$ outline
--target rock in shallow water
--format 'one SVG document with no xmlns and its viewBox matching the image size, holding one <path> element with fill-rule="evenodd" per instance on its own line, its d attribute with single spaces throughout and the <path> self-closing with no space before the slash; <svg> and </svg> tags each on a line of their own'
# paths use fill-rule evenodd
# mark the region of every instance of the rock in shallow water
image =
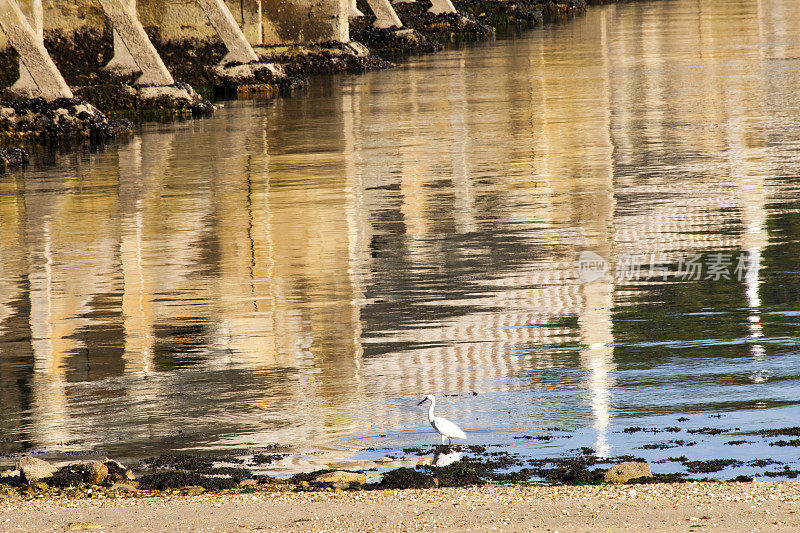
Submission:
<svg viewBox="0 0 800 533">
<path fill-rule="evenodd" d="M 35 457 L 26 456 L 21 458 L 18 463 L 16 468 L 21 471 L 22 482 L 29 484 L 33 484 L 41 480 L 50 476 L 58 469 L 46 461 Z"/>
<path fill-rule="evenodd" d="M 107 460 L 104 464 L 108 470 L 108 478 L 105 480 L 113 483 L 118 482 L 126 483 L 126 482 L 135 480 L 135 476 L 132 471 L 117 461 L 113 460 Z"/>
<path fill-rule="evenodd" d="M 609 483 L 625 483 L 632 479 L 647 477 L 652 477 L 652 473 L 650 465 L 645 462 L 625 462 L 613 466 L 604 474 L 604 482 Z"/>
<path fill-rule="evenodd" d="M 93 461 L 87 464 L 87 482 L 94 484 L 100 484 L 109 476 L 109 470 L 107 466 L 101 462 L 97 461 Z"/>
</svg>

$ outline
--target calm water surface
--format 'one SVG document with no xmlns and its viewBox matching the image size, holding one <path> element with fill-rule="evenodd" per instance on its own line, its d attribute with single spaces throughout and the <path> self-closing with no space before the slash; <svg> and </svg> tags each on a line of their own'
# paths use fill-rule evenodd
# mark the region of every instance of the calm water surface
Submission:
<svg viewBox="0 0 800 533">
<path fill-rule="evenodd" d="M 92 154 L 55 155 L 55 161 L 0 180 L 0 453 L 93 451 L 129 461 L 164 452 L 260 449 L 272 443 L 292 446 L 296 455 L 279 466 L 286 471 L 365 460 L 437 440 L 417 402 L 427 393 L 442 395 L 440 412 L 466 429 L 471 443 L 502 444 L 527 456 L 556 456 L 587 445 L 602 455 L 776 458 L 795 465 L 800 450 L 754 434 L 757 430 L 800 425 L 800 99 L 800 3 L 793 0 L 664 0 L 592 9 L 585 17 L 498 42 L 412 60 L 391 71 L 314 80 L 305 97 L 266 102 L 232 102 L 209 120 L 143 127 L 140 135 Z M 581 251 L 598 254 L 594 263 L 577 263 Z M 720 478 L 765 469 L 728 469 Z M 676 464 L 663 463 L 654 470 L 676 471 Z"/>
</svg>

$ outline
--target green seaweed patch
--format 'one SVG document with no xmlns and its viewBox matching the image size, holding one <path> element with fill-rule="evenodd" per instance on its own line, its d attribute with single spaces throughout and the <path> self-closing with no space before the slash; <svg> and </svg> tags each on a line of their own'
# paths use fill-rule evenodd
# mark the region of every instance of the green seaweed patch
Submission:
<svg viewBox="0 0 800 533">
<path fill-rule="evenodd" d="M 485 482 L 486 473 L 481 462 L 459 461 L 449 465 L 441 467 L 431 466 L 425 466 L 421 467 L 423 472 L 427 473 L 433 477 L 437 486 L 446 487 L 473 486 Z"/>
</svg>

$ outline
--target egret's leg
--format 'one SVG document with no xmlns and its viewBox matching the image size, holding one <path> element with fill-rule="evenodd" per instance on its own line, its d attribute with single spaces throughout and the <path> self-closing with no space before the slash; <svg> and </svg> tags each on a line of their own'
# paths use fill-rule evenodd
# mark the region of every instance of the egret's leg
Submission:
<svg viewBox="0 0 800 533">
<path fill-rule="evenodd" d="M 446 443 L 446 438 L 443 434 L 442 436 L 442 445 L 445 445 Z"/>
</svg>

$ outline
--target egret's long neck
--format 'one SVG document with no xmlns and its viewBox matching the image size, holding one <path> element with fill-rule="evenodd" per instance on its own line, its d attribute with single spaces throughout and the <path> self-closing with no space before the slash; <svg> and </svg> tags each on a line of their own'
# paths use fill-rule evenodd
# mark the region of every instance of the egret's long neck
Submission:
<svg viewBox="0 0 800 533">
<path fill-rule="evenodd" d="M 435 399 L 431 399 L 431 404 L 429 408 L 428 415 L 429 422 L 433 422 L 432 421 L 434 417 Z"/>
</svg>

